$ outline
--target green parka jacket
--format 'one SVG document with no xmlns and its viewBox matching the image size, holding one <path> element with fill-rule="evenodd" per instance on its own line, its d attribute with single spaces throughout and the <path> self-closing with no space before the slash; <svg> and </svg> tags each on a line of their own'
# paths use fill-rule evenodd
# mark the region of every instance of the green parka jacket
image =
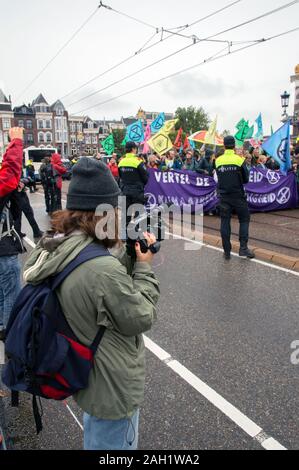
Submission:
<svg viewBox="0 0 299 470">
<path fill-rule="evenodd" d="M 122 251 L 117 257 L 104 257 L 89 261 L 77 268 L 63 283 L 57 291 L 58 298 L 65 316 L 74 332 L 83 344 L 90 345 L 98 332 L 99 326 L 104 325 L 107 329 L 95 357 L 95 363 L 90 376 L 88 388 L 78 393 L 74 397 L 79 406 L 90 415 L 102 419 L 115 420 L 132 417 L 143 401 L 145 378 L 145 349 L 142 333 L 149 331 L 156 317 L 155 307 L 159 297 L 159 284 L 149 264 L 138 262 L 133 266 L 130 258 Z M 67 237 L 45 237 L 31 254 L 25 265 L 24 279 L 26 283 L 37 284 L 49 277 L 62 271 L 92 240 L 79 231 Z"/>
</svg>

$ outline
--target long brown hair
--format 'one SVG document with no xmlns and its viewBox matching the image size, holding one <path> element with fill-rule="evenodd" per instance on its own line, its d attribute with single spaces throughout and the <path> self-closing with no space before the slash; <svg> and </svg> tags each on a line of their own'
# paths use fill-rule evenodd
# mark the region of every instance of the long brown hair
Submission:
<svg viewBox="0 0 299 470">
<path fill-rule="evenodd" d="M 118 230 L 119 226 L 118 221 L 118 212 L 116 210 L 109 214 L 107 213 L 102 217 L 96 216 L 95 212 L 62 210 L 54 213 L 51 218 L 51 227 L 53 232 L 68 235 L 77 230 L 78 230 L 90 237 L 94 239 L 95 242 L 103 245 L 107 248 L 112 248 L 121 243 L 118 236 Z M 111 238 L 108 237 L 107 224 L 98 229 L 100 223 L 104 220 L 105 215 L 111 218 L 114 224 L 113 237 Z"/>
</svg>

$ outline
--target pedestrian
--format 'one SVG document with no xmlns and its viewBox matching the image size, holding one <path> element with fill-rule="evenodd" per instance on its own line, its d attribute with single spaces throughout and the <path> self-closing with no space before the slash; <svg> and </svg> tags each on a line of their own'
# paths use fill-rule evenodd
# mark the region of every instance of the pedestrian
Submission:
<svg viewBox="0 0 299 470">
<path fill-rule="evenodd" d="M 119 166 L 120 182 L 120 186 L 122 193 L 126 198 L 126 226 L 127 228 L 132 219 L 132 215 L 129 214 L 129 207 L 135 204 L 144 205 L 146 202 L 144 190 L 149 178 L 149 174 L 142 158 L 139 158 L 137 154 L 138 149 L 136 144 L 133 142 L 126 142 L 126 154 L 124 158 L 120 160 Z"/>
<path fill-rule="evenodd" d="M 262 155 L 260 155 L 258 161 L 256 168 L 259 169 L 267 170 L 267 162 L 268 158 L 266 156 Z"/>
<path fill-rule="evenodd" d="M 230 240 L 231 236 L 231 218 L 234 211 L 238 214 L 240 229 L 239 233 L 240 247 L 239 256 L 253 259 L 256 255 L 248 248 L 250 216 L 244 185 L 249 182 L 249 172 L 247 168 L 245 159 L 235 154 L 235 146 L 236 144 L 234 136 L 227 136 L 224 140 L 225 154 L 216 160 L 216 168 L 218 180 L 218 194 L 220 201 L 219 207 L 221 219 L 221 234 L 223 245 L 225 259 L 229 260 L 231 256 L 232 245 Z"/>
<path fill-rule="evenodd" d="M 183 166 L 183 170 L 192 171 L 194 171 L 194 163 L 193 152 L 192 150 L 188 150 L 186 153 L 186 158 Z"/>
<path fill-rule="evenodd" d="M 13 224 L 13 220 L 19 212 L 14 196 L 22 173 L 23 155 L 23 128 L 13 128 L 9 130 L 9 137 L 11 142 L 4 155 L 0 172 L 0 340 L 5 340 L 5 330 L 8 322 L 12 307 L 21 288 L 20 279 L 20 267 L 18 255 L 24 251 L 22 241 L 15 229 Z"/>
<path fill-rule="evenodd" d="M 204 158 L 197 164 L 196 168 L 196 172 L 201 174 L 205 174 L 211 177 L 213 177 L 213 176 L 215 169 L 215 154 L 214 150 L 206 149 Z"/>
<path fill-rule="evenodd" d="M 148 168 L 151 169 L 158 171 L 160 167 L 161 163 L 161 162 L 156 155 L 150 155 L 148 159 Z"/>
<path fill-rule="evenodd" d="M 37 190 L 36 183 L 35 168 L 32 161 L 30 159 L 26 167 L 26 177 L 29 178 L 30 183 L 29 190 L 30 188 L 30 193 L 34 193 Z"/>
<path fill-rule="evenodd" d="M 124 248 L 118 248 L 119 256 L 105 256 L 94 259 L 83 264 L 70 274 L 57 291 L 57 295 L 63 312 L 70 327 L 84 345 L 90 346 L 98 333 L 100 325 L 106 327 L 104 335 L 95 356 L 88 387 L 75 395 L 75 400 L 84 413 L 84 450 L 136 450 L 138 443 L 139 411 L 144 397 L 145 375 L 145 348 L 142 334 L 150 330 L 156 317 L 156 306 L 159 296 L 159 285 L 151 266 L 153 254 L 149 251 L 143 255 L 137 242 L 135 249 L 137 261 L 127 255 Z M 52 215 L 52 231 L 45 236 L 26 262 L 24 275 L 26 282 L 36 284 L 60 272 L 80 254 L 85 247 L 94 242 L 108 249 L 118 246 L 117 223 L 117 208 L 120 191 L 106 164 L 90 159 L 84 158 L 75 166 L 67 197 L 67 209 Z M 97 230 L 102 218 L 96 216 L 101 205 L 105 205 L 103 211 L 107 211 L 107 205 L 111 206 L 110 216 L 113 221 L 116 232 L 113 236 Z M 155 236 L 145 233 L 149 245 L 155 243 Z M 134 157 L 126 157 L 129 161 Z"/>
<path fill-rule="evenodd" d="M 180 155 L 176 151 L 176 154 L 174 160 L 173 168 L 172 169 L 177 171 L 181 171 L 183 167 L 183 161 Z"/>
<path fill-rule="evenodd" d="M 45 200 L 46 212 L 50 214 L 51 206 L 50 208 L 51 202 L 51 188 L 54 183 L 54 178 L 51 165 L 51 157 L 49 156 L 44 158 L 39 172 L 41 183 L 43 187 Z"/>
<path fill-rule="evenodd" d="M 117 161 L 117 154 L 113 153 L 109 163 L 108 162 L 108 166 L 111 172 L 117 183 L 119 183 L 119 171 Z"/>
<path fill-rule="evenodd" d="M 29 183 L 27 179 L 21 179 L 16 193 L 16 198 L 18 203 L 21 210 L 20 210 L 17 218 L 15 219 L 14 224 L 17 231 L 23 238 L 27 235 L 21 232 L 22 216 L 23 212 L 28 221 L 33 231 L 33 236 L 35 240 L 39 239 L 43 236 L 43 232 L 41 231 L 35 218 L 33 209 L 31 206 L 30 201 L 28 197 L 26 187 Z"/>
<path fill-rule="evenodd" d="M 62 182 L 62 175 L 67 174 L 67 169 L 63 165 L 61 160 L 61 156 L 58 154 L 53 154 L 51 158 L 51 165 L 53 177 L 52 181 L 52 185 L 50 187 L 50 213 L 57 211 L 62 210 L 61 198 Z"/>
</svg>

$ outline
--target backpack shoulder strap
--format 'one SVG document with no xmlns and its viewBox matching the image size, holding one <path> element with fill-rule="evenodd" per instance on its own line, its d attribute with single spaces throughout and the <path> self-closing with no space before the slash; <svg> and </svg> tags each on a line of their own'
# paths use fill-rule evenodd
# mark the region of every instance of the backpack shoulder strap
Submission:
<svg viewBox="0 0 299 470">
<path fill-rule="evenodd" d="M 51 288 L 53 290 L 57 289 L 68 276 L 78 267 L 88 261 L 94 259 L 98 257 L 103 257 L 112 256 L 108 250 L 103 246 L 99 244 L 92 243 L 80 252 L 78 256 L 59 274 L 56 276 L 54 278 Z"/>
</svg>

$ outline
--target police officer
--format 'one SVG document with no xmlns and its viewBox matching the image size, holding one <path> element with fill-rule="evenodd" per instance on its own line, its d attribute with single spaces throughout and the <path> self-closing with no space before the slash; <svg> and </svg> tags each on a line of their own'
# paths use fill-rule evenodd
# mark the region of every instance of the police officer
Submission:
<svg viewBox="0 0 299 470">
<path fill-rule="evenodd" d="M 126 154 L 119 164 L 120 187 L 124 196 L 126 196 L 126 228 L 131 221 L 132 216 L 127 214 L 129 207 L 134 204 L 145 204 L 146 200 L 145 201 L 144 189 L 150 177 L 143 159 L 137 156 L 138 148 L 134 142 L 127 142 L 126 147 Z"/>
<path fill-rule="evenodd" d="M 231 233 L 231 219 L 233 212 L 237 213 L 240 224 L 239 241 L 240 239 L 240 249 L 239 256 L 251 259 L 255 258 L 254 253 L 248 249 L 250 215 L 244 187 L 249 181 L 249 172 L 246 165 L 246 160 L 235 153 L 235 138 L 231 136 L 227 136 L 224 140 L 225 153 L 216 160 L 216 168 L 218 179 L 218 195 L 220 199 L 219 207 L 221 218 L 221 233 L 225 259 L 229 260 L 231 257 L 231 252 L 232 246 L 230 241 Z"/>
</svg>

